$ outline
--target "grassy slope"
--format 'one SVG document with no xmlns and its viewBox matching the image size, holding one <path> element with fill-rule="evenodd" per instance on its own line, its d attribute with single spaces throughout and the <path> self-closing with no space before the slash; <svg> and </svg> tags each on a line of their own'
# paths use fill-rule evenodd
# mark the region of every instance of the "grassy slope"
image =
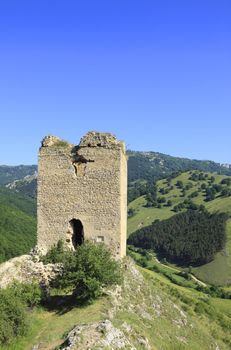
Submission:
<svg viewBox="0 0 231 350">
<path fill-rule="evenodd" d="M 30 316 L 31 322 L 31 326 L 30 331 L 27 336 L 15 340 L 15 342 L 8 346 L 0 346 L 0 350 L 31 350 L 36 345 L 41 344 L 43 350 L 53 349 L 57 346 L 61 345 L 65 338 L 65 334 L 71 330 L 75 325 L 97 321 L 103 319 L 103 312 L 109 305 L 107 298 L 102 298 L 86 308 L 74 308 L 67 312 L 63 312 L 48 311 L 41 308 L 33 311 Z"/>
<path fill-rule="evenodd" d="M 231 301 L 210 298 L 191 289 L 178 286 L 173 284 L 160 274 L 140 268 L 141 276 L 132 268 L 125 269 L 125 284 L 122 289 L 122 298 L 118 299 L 120 305 L 114 315 L 113 322 L 114 326 L 125 331 L 122 326 L 125 322 L 132 327 L 132 332 L 125 334 L 138 350 L 145 349 L 136 339 L 143 337 L 148 339 L 151 349 L 174 350 L 182 350 L 215 349 L 218 344 L 220 350 L 230 349 L 228 343 L 231 344 L 231 337 L 229 331 L 225 326 L 231 326 L 230 311 Z M 73 309 L 67 312 L 57 312 L 40 309 L 31 313 L 31 332 L 25 337 L 17 340 L 10 346 L 0 347 L 1 350 L 30 350 L 35 345 L 40 344 L 44 350 L 53 349 L 61 344 L 63 340 L 62 336 L 76 325 L 102 320 L 108 317 L 108 309 L 114 306 L 113 301 L 105 297 L 86 307 Z"/>
<path fill-rule="evenodd" d="M 161 209 L 155 208 L 144 208 L 146 201 L 144 197 L 140 197 L 129 204 L 129 208 L 133 208 L 135 211 L 135 215 L 128 219 L 128 234 L 129 234 L 137 230 L 138 228 L 150 225 L 155 219 L 164 220 L 176 214 L 171 210 L 173 206 L 181 202 L 190 194 L 195 191 L 198 191 L 202 183 L 208 183 L 208 180 L 195 182 L 188 179 L 190 175 L 187 171 L 174 179 L 173 179 L 171 183 L 174 187 L 168 194 L 163 195 L 167 200 L 171 199 L 173 203 L 172 207 L 162 207 Z M 223 285 L 231 282 L 231 219 L 229 219 L 227 223 L 227 243 L 224 251 L 218 253 L 213 261 L 200 267 L 193 269 L 194 274 L 199 278 L 210 283 Z M 211 212 L 219 211 L 220 212 L 228 212 L 231 216 L 231 197 L 223 198 L 218 197 L 214 200 L 209 202 L 204 202 L 204 192 L 200 190 L 198 197 L 191 199 L 197 204 L 203 204 Z M 181 190 L 175 187 L 177 180 L 183 181 L 185 186 L 189 181 L 194 185 L 190 190 L 186 191 L 186 196 L 181 198 Z M 208 174 L 215 177 L 215 183 L 219 183 L 225 177 L 222 175 Z M 167 188 L 166 180 L 160 180 L 158 183 L 158 188 Z M 162 196 L 160 192 L 158 196 Z"/>
</svg>

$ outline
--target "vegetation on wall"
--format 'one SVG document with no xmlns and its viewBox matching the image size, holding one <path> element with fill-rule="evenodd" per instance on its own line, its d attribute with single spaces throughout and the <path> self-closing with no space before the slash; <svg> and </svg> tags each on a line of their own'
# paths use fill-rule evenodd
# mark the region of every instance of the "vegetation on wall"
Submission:
<svg viewBox="0 0 231 350">
<path fill-rule="evenodd" d="M 130 235 L 128 243 L 140 248 L 152 249 L 169 259 L 184 265 L 192 264 L 193 265 L 200 265 L 211 261 L 216 253 L 224 247 L 226 239 L 225 229 L 225 225 L 228 218 L 226 214 L 211 214 L 204 210 L 198 211 L 189 210 L 189 211 L 178 214 L 167 220 L 154 222 L 152 225 L 141 229 Z"/>
</svg>

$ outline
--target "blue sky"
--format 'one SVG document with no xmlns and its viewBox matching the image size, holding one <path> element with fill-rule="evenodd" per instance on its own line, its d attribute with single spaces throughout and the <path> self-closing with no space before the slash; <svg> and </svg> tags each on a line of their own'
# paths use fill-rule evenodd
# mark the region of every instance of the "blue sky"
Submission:
<svg viewBox="0 0 231 350">
<path fill-rule="evenodd" d="M 105 0 L 61 0 L 28 0 L 0 0 L 0 164 L 29 164 L 37 162 L 37 152 L 42 138 L 49 133 L 54 134 L 77 144 L 81 136 L 89 130 L 110 131 L 116 134 L 118 138 L 125 140 L 129 149 L 140 150 L 151 150 L 178 156 L 201 159 L 210 159 L 220 162 L 231 162 L 231 0 L 157 0 Z"/>
</svg>

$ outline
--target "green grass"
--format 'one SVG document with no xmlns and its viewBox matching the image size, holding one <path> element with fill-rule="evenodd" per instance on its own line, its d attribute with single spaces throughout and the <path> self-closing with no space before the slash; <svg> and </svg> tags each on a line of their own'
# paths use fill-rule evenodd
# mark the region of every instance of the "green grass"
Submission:
<svg viewBox="0 0 231 350">
<path fill-rule="evenodd" d="M 129 208 L 133 208 L 135 211 L 135 215 L 132 217 L 128 219 L 128 235 L 140 228 L 153 224 L 152 223 L 157 217 L 159 220 L 163 220 L 167 219 L 173 215 L 173 212 L 168 208 L 163 209 L 165 210 L 161 210 L 157 208 L 151 208 L 143 207 L 146 203 L 145 197 L 143 196 L 142 196 L 133 201 L 129 206 Z"/>
<path fill-rule="evenodd" d="M 211 305 L 213 305 L 216 309 L 218 311 L 222 313 L 227 315 L 227 316 L 231 318 L 231 300 L 222 299 L 218 298 L 211 298 L 210 301 Z"/>
<path fill-rule="evenodd" d="M 225 176 L 211 173 L 207 173 L 209 177 L 205 180 L 197 181 L 188 180 L 191 172 L 186 172 L 171 180 L 171 184 L 174 188 L 167 194 L 163 195 L 158 192 L 158 196 L 165 197 L 167 201 L 170 199 L 173 203 L 171 207 L 167 207 L 163 205 L 161 209 L 155 208 L 149 208 L 145 207 L 146 201 L 145 196 L 139 197 L 129 204 L 129 208 L 133 209 L 135 213 L 133 216 L 128 218 L 128 235 L 140 228 L 150 225 L 155 219 L 163 220 L 167 219 L 176 214 L 172 209 L 176 205 L 184 201 L 193 192 L 198 191 L 198 197 L 192 198 L 192 202 L 199 205 L 203 204 L 209 212 L 227 212 L 231 217 L 231 197 L 220 197 L 217 194 L 214 200 L 207 202 L 205 200 L 205 193 L 200 189 L 201 183 L 209 184 L 209 178 L 214 175 L 215 179 L 214 184 L 219 184 L 223 178 L 228 178 Z M 227 242 L 224 251 L 218 253 L 213 261 L 205 265 L 193 269 L 193 273 L 200 279 L 211 284 L 224 285 L 231 284 L 231 218 L 227 224 Z M 186 191 L 185 197 L 181 197 L 182 191 L 176 185 L 177 181 L 183 181 L 184 186 L 188 183 L 193 184 L 192 188 Z M 166 180 L 166 178 L 157 182 L 158 189 L 168 187 Z"/>
<path fill-rule="evenodd" d="M 209 283 L 213 283 L 218 285 L 222 285 L 231 284 L 231 221 L 229 218 L 227 225 L 227 242 L 224 251 L 217 253 L 214 260 L 211 262 L 202 266 L 193 269 L 193 273 L 200 279 L 205 281 Z"/>
<path fill-rule="evenodd" d="M 15 340 L 15 342 L 7 346 L 0 346 L 0 350 L 31 350 L 34 345 L 41 344 L 43 350 L 52 350 L 57 346 L 61 345 L 64 340 L 63 335 L 69 332 L 75 325 L 103 320 L 103 313 L 109 304 L 108 298 L 103 298 L 96 301 L 91 305 L 85 307 L 75 308 L 67 312 L 61 313 L 63 312 L 48 311 L 44 309 L 35 309 L 30 315 L 30 322 L 31 326 L 30 330 L 26 336 Z"/>
</svg>

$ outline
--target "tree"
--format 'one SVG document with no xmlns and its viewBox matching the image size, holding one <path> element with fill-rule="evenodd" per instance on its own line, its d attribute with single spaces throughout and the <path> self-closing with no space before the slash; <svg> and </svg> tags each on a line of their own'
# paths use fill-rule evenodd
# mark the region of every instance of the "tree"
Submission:
<svg viewBox="0 0 231 350">
<path fill-rule="evenodd" d="M 104 287 L 107 287 L 114 284 L 120 283 L 122 277 L 120 265 L 112 256 L 108 249 L 102 244 L 95 244 L 87 242 L 77 247 L 76 251 L 67 253 L 63 262 L 63 268 L 60 275 L 55 277 L 52 283 L 52 286 L 62 289 L 68 293 L 72 293 L 73 297 L 80 302 L 89 302 L 101 295 Z"/>
<path fill-rule="evenodd" d="M 196 191 L 192 192 L 189 196 L 189 198 L 193 198 L 197 197 L 199 193 L 197 192 L 199 191 Z"/>
<path fill-rule="evenodd" d="M 157 204 L 157 187 L 155 183 L 154 184 L 150 183 L 148 184 L 147 185 L 147 190 L 146 199 L 147 203 L 146 206 L 149 207 L 153 207 L 151 206 L 155 207 Z"/>
<path fill-rule="evenodd" d="M 164 197 L 158 197 L 157 199 L 157 203 L 165 203 L 166 202 L 166 198 Z"/>
<path fill-rule="evenodd" d="M 207 187 L 206 190 L 206 201 L 210 201 L 215 199 L 216 191 L 213 187 Z"/>
<path fill-rule="evenodd" d="M 215 181 L 215 177 L 213 176 L 211 176 L 209 180 L 210 180 L 211 184 L 212 183 Z"/>
<path fill-rule="evenodd" d="M 188 190 L 192 188 L 193 186 L 194 185 L 190 182 L 186 184 L 185 189 L 186 190 Z"/>
<path fill-rule="evenodd" d="M 222 189 L 221 194 L 222 197 L 226 197 L 231 196 L 231 189 L 230 189 L 226 187 L 227 188 Z"/>
<path fill-rule="evenodd" d="M 221 184 L 224 185 L 229 185 L 227 186 L 231 185 L 231 178 L 229 177 L 227 178 L 225 178 L 221 180 Z"/>
<path fill-rule="evenodd" d="M 201 186 L 201 190 L 205 190 L 207 186 L 206 183 L 202 183 Z"/>
<path fill-rule="evenodd" d="M 177 187 L 182 189 L 183 187 L 183 182 L 180 180 L 179 179 L 176 183 L 176 185 Z"/>
</svg>

